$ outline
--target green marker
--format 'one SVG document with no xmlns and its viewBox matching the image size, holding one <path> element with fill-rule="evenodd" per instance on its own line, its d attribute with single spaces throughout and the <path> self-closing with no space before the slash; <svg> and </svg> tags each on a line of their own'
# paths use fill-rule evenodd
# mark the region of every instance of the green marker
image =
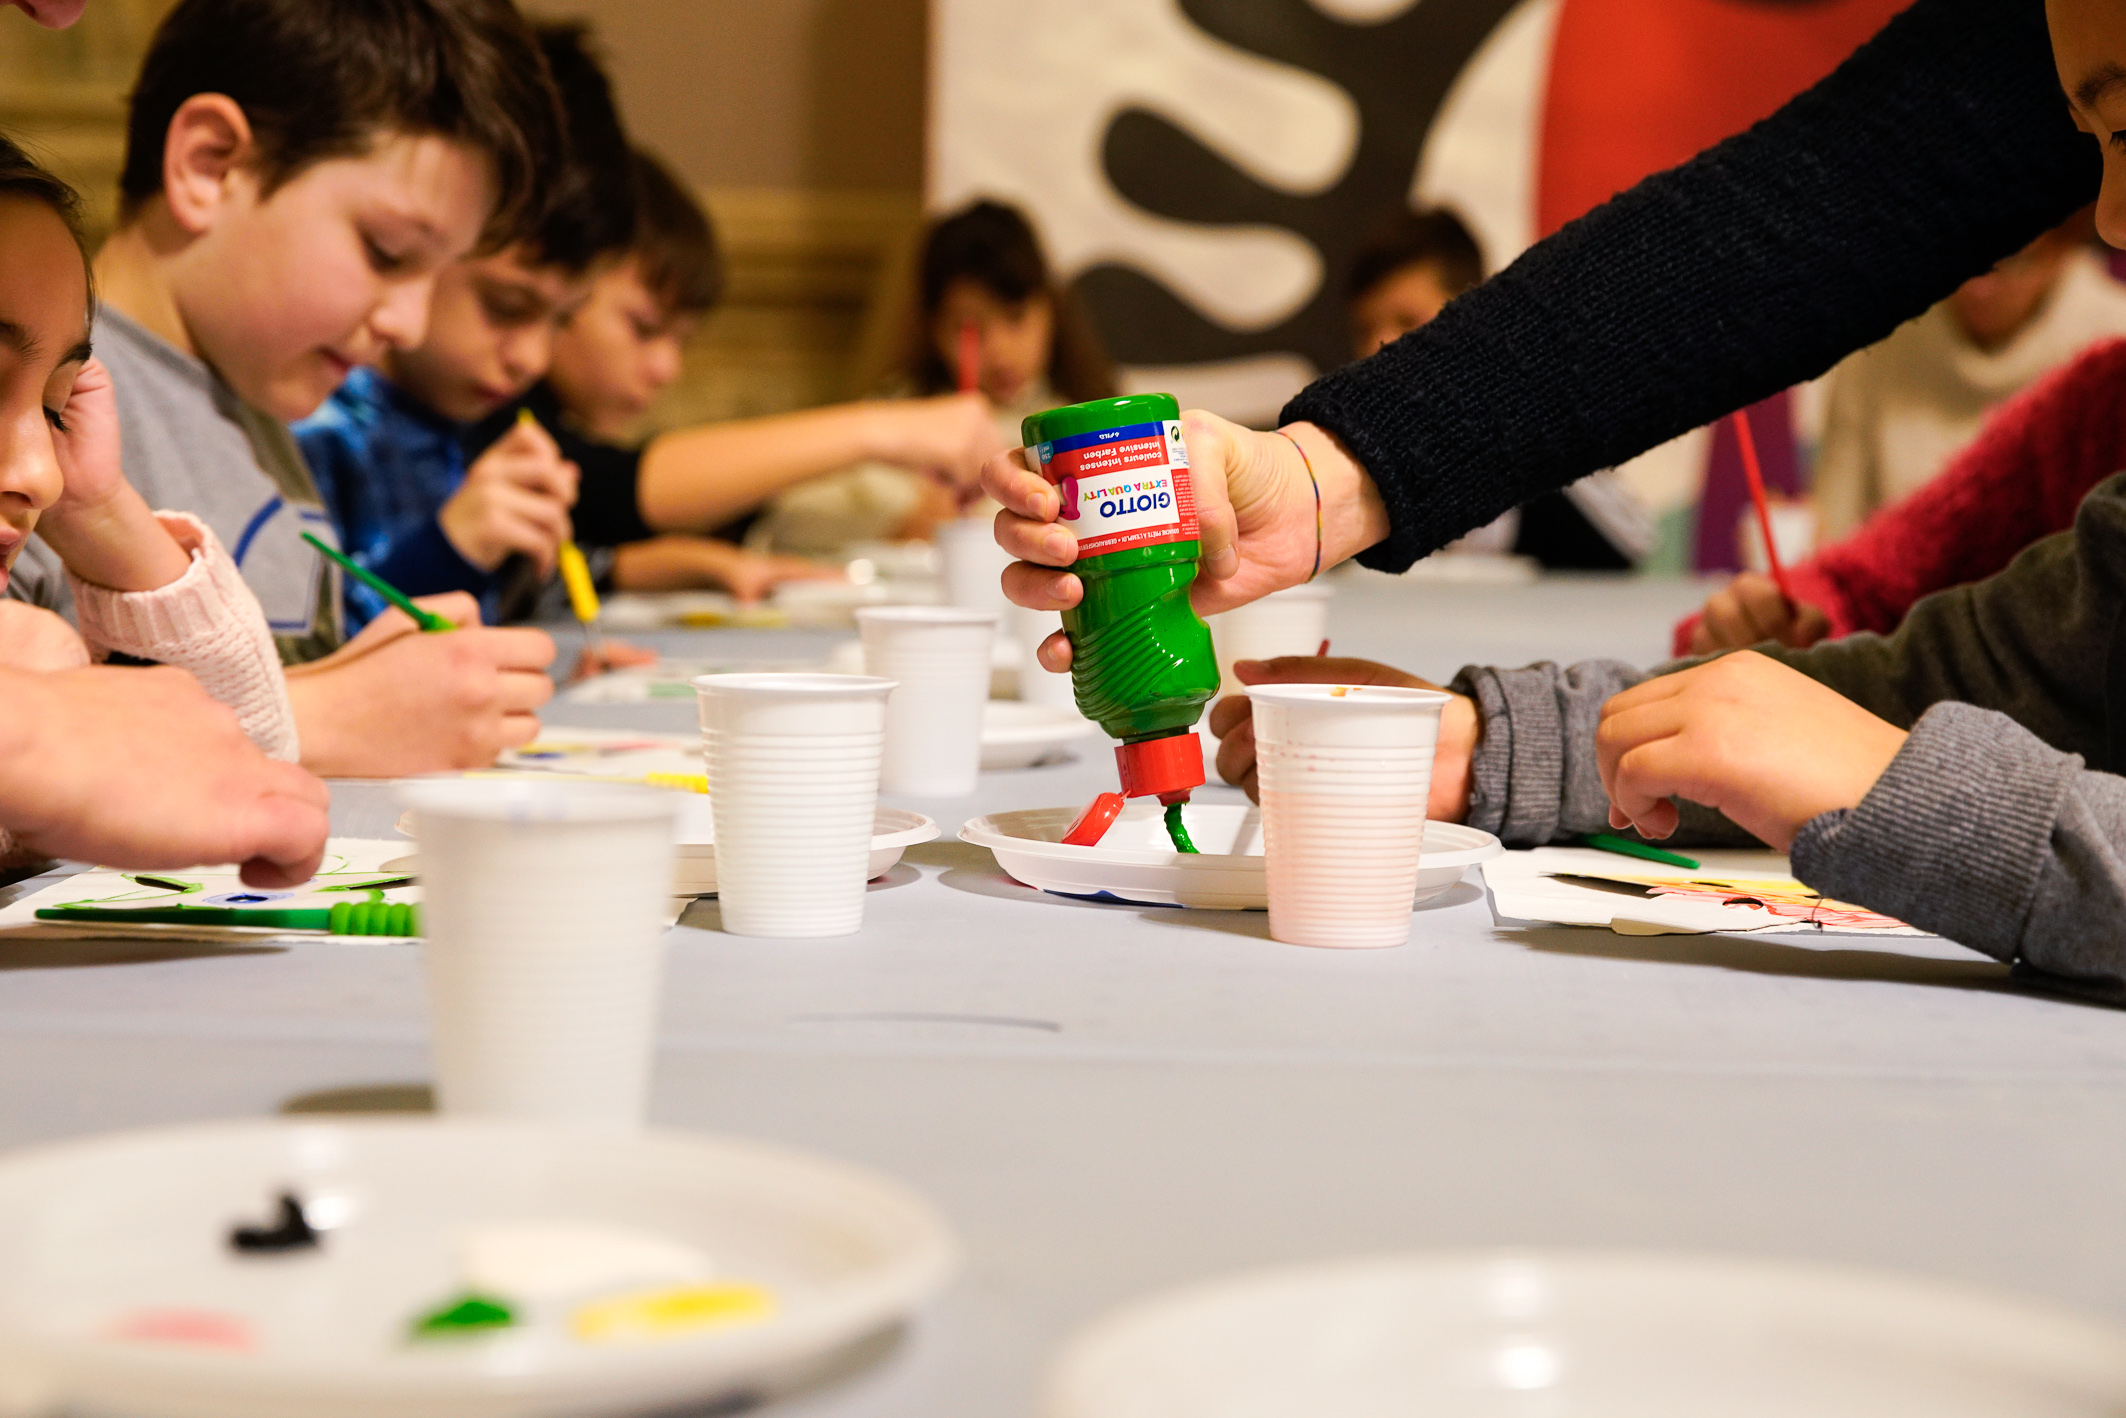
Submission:
<svg viewBox="0 0 2126 1418">
<path fill-rule="evenodd" d="M 418 607 L 401 591 L 308 532 L 301 532 L 300 537 L 338 565 L 345 571 L 409 616 L 423 632 L 436 632 L 453 630 L 459 627 L 446 618 Z"/>
<path fill-rule="evenodd" d="M 321 932 L 336 935 L 406 937 L 420 936 L 419 906 L 410 903 L 346 902 L 328 908 L 255 909 L 235 907 L 185 906 L 134 908 L 69 905 L 38 909 L 36 919 L 61 924 L 107 923 L 179 925 L 205 927 L 248 927 Z"/>
<path fill-rule="evenodd" d="M 1692 870 L 1699 870 L 1701 863 L 1696 860 L 1615 835 L 1598 833 L 1584 835 L 1580 840 L 1582 846 Z"/>
</svg>

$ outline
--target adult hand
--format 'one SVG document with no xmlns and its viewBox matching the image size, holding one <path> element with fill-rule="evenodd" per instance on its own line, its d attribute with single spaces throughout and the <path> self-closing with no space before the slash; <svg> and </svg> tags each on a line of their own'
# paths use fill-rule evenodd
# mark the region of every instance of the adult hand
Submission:
<svg viewBox="0 0 2126 1418">
<path fill-rule="evenodd" d="M 1190 596 L 1199 615 L 1215 614 L 1309 579 L 1318 555 L 1324 570 L 1387 535 L 1386 511 L 1368 475 L 1333 436 L 1311 424 L 1294 424 L 1277 433 L 1259 433 L 1194 409 L 1182 415 L 1201 544 L 1198 575 Z M 983 486 L 1003 507 L 995 521 L 998 545 L 1021 559 L 1004 572 L 1004 589 L 1011 600 L 1034 610 L 1067 610 L 1082 600 L 1082 582 L 1066 569 L 1077 559 L 1076 537 L 1058 524 L 1060 494 L 1016 449 L 989 459 L 983 470 Z M 1068 638 L 1059 632 L 1040 646 L 1039 661 L 1054 673 L 1069 668 Z M 1315 483 L 1321 488 L 1318 522 Z"/>
<path fill-rule="evenodd" d="M 1467 818 L 1470 762 L 1482 728 L 1473 700 L 1457 694 L 1443 710 L 1426 815 L 1435 820 L 1461 822 Z M 1331 657 L 1282 657 L 1265 661 L 1237 661 L 1233 670 L 1243 684 L 1294 683 L 1366 684 L 1437 690 L 1441 687 L 1390 666 L 1360 659 Z M 1251 702 L 1244 693 L 1229 693 L 1213 703 L 1209 728 L 1220 740 L 1215 764 L 1221 776 L 1259 802 L 1256 750 Z"/>
<path fill-rule="evenodd" d="M 964 506 L 978 497 L 984 461 L 1008 446 L 987 400 L 976 392 L 920 399 L 883 402 L 870 406 L 873 412 L 872 453 L 875 460 L 935 476 L 953 490 L 957 502 Z"/>
<path fill-rule="evenodd" d="M 322 776 L 383 778 L 490 766 L 502 749 L 529 743 L 540 730 L 535 711 L 551 697 L 554 683 L 546 672 L 557 654 L 552 638 L 537 629 L 481 627 L 477 602 L 463 593 L 417 599 L 417 604 L 459 624 L 459 630 L 423 634 L 395 609 L 378 618 L 332 656 L 288 671 L 287 681 L 299 728 L 305 765 Z"/>
<path fill-rule="evenodd" d="M 563 458 L 551 435 L 535 424 L 523 421 L 487 449 L 469 468 L 464 482 L 437 514 L 446 538 L 466 561 L 484 571 L 494 571 L 512 552 L 529 556 L 543 577 L 554 570 L 559 545 L 572 537 L 569 510 L 576 502 L 579 480 L 578 466 Z"/>
<path fill-rule="evenodd" d="M 54 671 L 82 668 L 89 664 L 89 654 L 79 634 L 63 618 L 48 610 L 12 600 L 0 599 L 0 665 L 19 670 Z"/>
<path fill-rule="evenodd" d="M 1709 598 L 1690 637 L 1689 654 L 1699 655 L 1775 641 L 1790 648 L 1805 648 L 1825 638 L 1831 630 L 1826 612 L 1811 603 L 1787 601 L 1772 578 L 1753 572 L 1742 572 Z"/>
<path fill-rule="evenodd" d="M 51 856 L 122 868 L 157 870 L 236 861 L 247 884 L 275 889 L 307 881 L 320 864 L 328 831 L 328 792 L 322 783 L 296 766 L 269 760 L 246 737 L 233 713 L 211 699 L 192 677 L 177 669 L 97 667 L 47 674 L 0 669 L 0 699 L 10 706 L 0 725 L 0 822 L 28 847 Z"/>
<path fill-rule="evenodd" d="M 1658 839 L 1673 834 L 1679 818 L 1672 796 L 1711 806 L 1772 847 L 1785 852 L 1802 826 L 1825 811 L 1856 806 L 1892 761 L 1908 735 L 1808 676 L 1764 656 L 1744 650 L 1675 674 L 1659 676 L 1613 697 L 1604 708 L 1597 740 L 1601 777 L 1611 801 L 1610 822 Z"/>
</svg>

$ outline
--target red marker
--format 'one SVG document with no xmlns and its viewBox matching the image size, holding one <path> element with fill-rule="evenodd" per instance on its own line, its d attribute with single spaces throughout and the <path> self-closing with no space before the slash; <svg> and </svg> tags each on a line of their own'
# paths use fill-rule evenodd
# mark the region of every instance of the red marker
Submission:
<svg viewBox="0 0 2126 1418">
<path fill-rule="evenodd" d="M 980 332 L 976 324 L 970 321 L 962 324 L 959 331 L 957 377 L 959 393 L 976 393 L 979 388 L 980 342 Z"/>
<path fill-rule="evenodd" d="M 1795 599 L 1780 558 L 1774 537 L 1768 501 L 1746 408 L 1732 414 L 1747 482 L 1764 543 L 1771 574 L 1784 599 L 1791 605 Z"/>
</svg>

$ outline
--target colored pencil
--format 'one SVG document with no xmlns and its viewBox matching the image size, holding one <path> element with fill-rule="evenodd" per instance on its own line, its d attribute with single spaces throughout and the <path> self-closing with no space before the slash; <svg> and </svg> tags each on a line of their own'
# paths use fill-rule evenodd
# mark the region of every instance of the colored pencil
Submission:
<svg viewBox="0 0 2126 1418">
<path fill-rule="evenodd" d="M 1584 835 L 1581 839 L 1581 845 L 1603 851 L 1692 870 L 1700 869 L 1700 861 L 1611 834 L 1597 833 Z"/>
<path fill-rule="evenodd" d="M 1770 510 L 1746 407 L 1732 414 L 1746 479 L 1760 529 L 1771 574 L 1783 597 L 1791 605 L 1795 599 L 1774 538 Z"/>
<path fill-rule="evenodd" d="M 458 626 L 446 618 L 418 607 L 401 591 L 308 532 L 302 532 L 301 538 L 340 566 L 342 570 L 373 590 L 391 604 L 409 616 L 423 633 L 455 630 Z"/>
</svg>

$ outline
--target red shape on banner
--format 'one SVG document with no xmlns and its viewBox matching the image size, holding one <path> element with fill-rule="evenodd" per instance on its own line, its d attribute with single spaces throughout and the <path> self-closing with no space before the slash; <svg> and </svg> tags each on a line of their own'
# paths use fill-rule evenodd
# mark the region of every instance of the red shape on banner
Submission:
<svg viewBox="0 0 2126 1418">
<path fill-rule="evenodd" d="M 1652 173 L 1671 167 L 1760 120 L 1824 76 L 1906 5 L 1910 0 L 1816 0 L 1812 3 L 1767 3 L 1763 0 L 1563 0 L 1554 39 L 1543 111 L 1538 165 L 1537 230 L 1544 236 Z"/>
</svg>

